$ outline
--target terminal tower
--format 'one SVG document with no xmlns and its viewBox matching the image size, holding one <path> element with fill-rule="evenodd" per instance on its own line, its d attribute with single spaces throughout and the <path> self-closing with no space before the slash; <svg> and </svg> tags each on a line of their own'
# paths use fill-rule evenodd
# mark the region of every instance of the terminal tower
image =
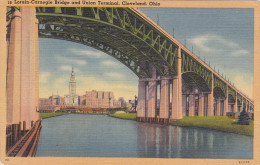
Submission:
<svg viewBox="0 0 260 165">
<path fill-rule="evenodd" d="M 73 67 L 72 66 L 72 71 L 69 84 L 69 95 L 65 95 L 65 104 L 68 105 L 78 105 L 78 95 L 76 93 L 76 82 L 75 75 Z"/>
</svg>

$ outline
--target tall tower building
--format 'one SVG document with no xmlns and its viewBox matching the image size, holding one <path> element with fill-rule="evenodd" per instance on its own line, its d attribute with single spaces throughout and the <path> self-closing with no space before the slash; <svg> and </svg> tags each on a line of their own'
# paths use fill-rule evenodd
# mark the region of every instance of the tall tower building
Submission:
<svg viewBox="0 0 260 165">
<path fill-rule="evenodd" d="M 67 95 L 65 95 L 65 104 L 68 105 L 78 105 L 78 95 L 76 93 L 76 82 L 75 75 L 73 67 L 72 66 L 72 71 L 69 84 L 69 94 Z"/>
<path fill-rule="evenodd" d="M 69 84 L 69 94 L 70 98 L 69 99 L 69 103 L 72 104 L 74 103 L 74 97 L 76 94 L 76 84 L 75 75 L 73 67 L 72 66 L 72 71 Z"/>
</svg>

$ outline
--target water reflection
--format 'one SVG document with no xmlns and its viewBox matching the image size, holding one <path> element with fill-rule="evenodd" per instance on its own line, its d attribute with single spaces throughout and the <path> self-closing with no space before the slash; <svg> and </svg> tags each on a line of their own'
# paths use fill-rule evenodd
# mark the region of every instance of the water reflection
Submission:
<svg viewBox="0 0 260 165">
<path fill-rule="evenodd" d="M 138 153 L 139 157 L 166 157 L 173 158 L 171 157 L 182 158 L 239 158 L 244 159 L 242 158 L 252 159 L 252 137 L 245 136 L 204 129 L 192 128 L 179 127 L 171 126 L 165 126 L 153 124 L 141 123 L 137 123 L 138 149 Z"/>
<path fill-rule="evenodd" d="M 153 124 L 141 123 L 133 121 L 117 119 L 101 115 L 81 115 L 71 114 L 43 120 L 41 134 L 38 145 L 36 156 L 64 156 L 77 157 L 81 156 L 88 157 L 148 157 L 152 158 L 157 157 L 180 158 L 241 158 L 248 159 L 252 158 L 253 138 L 248 136 L 227 133 L 205 129 L 183 127 L 165 126 Z"/>
</svg>

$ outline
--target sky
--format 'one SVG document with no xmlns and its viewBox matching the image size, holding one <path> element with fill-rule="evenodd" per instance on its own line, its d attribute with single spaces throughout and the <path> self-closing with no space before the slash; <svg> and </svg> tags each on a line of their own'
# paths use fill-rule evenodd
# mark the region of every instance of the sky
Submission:
<svg viewBox="0 0 260 165">
<path fill-rule="evenodd" d="M 186 47 L 193 51 L 196 55 L 203 59 L 222 74 L 226 75 L 237 88 L 252 98 L 253 76 L 253 32 L 254 28 L 253 13 L 253 9 L 199 9 L 165 8 L 143 8 L 139 9 L 160 25 L 165 30 L 172 35 L 174 30 L 174 37 L 183 44 L 186 43 Z M 40 97 L 48 97 L 52 94 L 58 94 L 62 96 L 69 93 L 69 80 L 71 72 L 71 68 L 74 67 L 77 84 L 77 94 L 82 95 L 87 91 L 91 90 L 106 91 L 113 91 L 116 98 L 123 97 L 127 100 L 132 99 L 138 94 L 138 77 L 128 68 L 112 57 L 100 51 L 84 45 L 67 41 L 53 39 L 39 38 L 40 58 Z"/>
</svg>

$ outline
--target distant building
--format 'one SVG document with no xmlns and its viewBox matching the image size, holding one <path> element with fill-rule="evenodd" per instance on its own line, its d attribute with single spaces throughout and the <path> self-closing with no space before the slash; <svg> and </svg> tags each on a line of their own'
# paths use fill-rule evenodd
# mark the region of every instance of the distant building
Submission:
<svg viewBox="0 0 260 165">
<path fill-rule="evenodd" d="M 52 112 L 59 111 L 60 110 L 60 106 L 54 105 L 40 105 L 39 112 Z"/>
<path fill-rule="evenodd" d="M 64 98 L 60 96 L 57 94 L 55 95 L 53 95 L 48 98 L 39 98 L 39 103 L 40 107 L 42 105 L 64 105 Z"/>
<path fill-rule="evenodd" d="M 76 83 L 75 74 L 73 69 L 72 67 L 72 71 L 69 84 L 69 94 L 64 96 L 64 99 L 65 105 L 78 105 L 79 103 L 78 95 L 76 93 Z"/>
<path fill-rule="evenodd" d="M 52 105 L 63 105 L 64 103 L 64 98 L 58 95 L 53 95 L 49 97 L 49 100 L 51 100 Z"/>
<path fill-rule="evenodd" d="M 48 98 L 39 98 L 39 105 L 52 105 L 52 101 Z"/>
<path fill-rule="evenodd" d="M 121 105 L 121 101 L 114 99 L 113 101 L 114 107 L 113 105 L 114 108 L 123 107 Z"/>
<path fill-rule="evenodd" d="M 92 90 L 93 91 L 86 91 L 86 95 L 81 96 L 80 99 L 80 103 L 83 103 L 80 105 L 86 105 L 87 107 L 98 108 L 105 108 L 114 107 L 114 101 L 113 103 L 114 97 L 114 96 L 113 92 L 108 92 Z"/>
<path fill-rule="evenodd" d="M 86 95 L 82 95 L 84 96 L 79 96 L 79 104 L 82 105 L 86 105 Z"/>
<path fill-rule="evenodd" d="M 120 102 L 121 106 L 122 107 L 126 107 L 126 102 L 123 97 L 119 97 L 118 101 Z"/>
</svg>

